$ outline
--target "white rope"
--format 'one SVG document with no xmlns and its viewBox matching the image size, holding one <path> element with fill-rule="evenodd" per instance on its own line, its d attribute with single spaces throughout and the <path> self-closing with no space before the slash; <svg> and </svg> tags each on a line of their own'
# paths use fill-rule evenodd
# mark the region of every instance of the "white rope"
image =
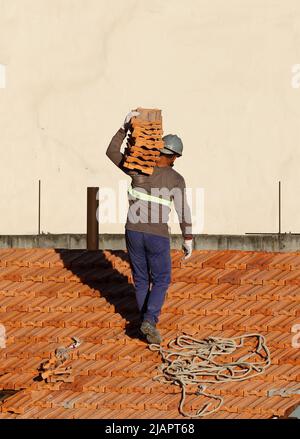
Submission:
<svg viewBox="0 0 300 439">
<path fill-rule="evenodd" d="M 239 337 L 227 338 L 209 337 L 205 339 L 196 339 L 187 334 L 179 336 L 168 343 L 168 348 L 164 348 L 158 344 L 150 344 L 149 348 L 154 351 L 159 351 L 164 362 L 158 368 L 162 373 L 152 379 L 165 383 L 171 383 L 181 386 L 182 390 L 180 405 L 179 410 L 182 415 L 190 417 L 201 417 L 210 415 L 219 410 L 224 401 L 222 397 L 205 392 L 207 384 L 215 384 L 219 382 L 227 382 L 242 381 L 264 373 L 266 369 L 271 364 L 270 353 L 265 341 L 265 337 L 259 334 L 254 333 L 244 335 Z M 184 409 L 185 399 L 188 394 L 202 395 L 218 402 L 213 403 L 211 400 L 207 403 L 195 413 L 187 413 Z M 256 345 L 254 349 L 234 361 L 227 363 L 218 361 L 222 356 L 237 353 L 236 350 L 243 347 L 245 340 L 250 338 L 256 338 Z M 186 385 L 197 385 L 197 391 L 190 393 L 187 392 Z M 214 404 L 212 408 L 209 407 Z"/>
</svg>

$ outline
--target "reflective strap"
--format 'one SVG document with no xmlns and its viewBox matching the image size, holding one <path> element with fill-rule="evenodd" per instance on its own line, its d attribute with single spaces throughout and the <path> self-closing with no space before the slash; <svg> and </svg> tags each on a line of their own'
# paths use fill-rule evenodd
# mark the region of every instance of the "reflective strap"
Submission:
<svg viewBox="0 0 300 439">
<path fill-rule="evenodd" d="M 129 186 L 128 193 L 135 198 L 146 201 L 158 203 L 166 206 L 171 207 L 172 203 L 172 201 L 161 198 L 147 194 L 148 193 L 141 192 L 136 190 Z"/>
</svg>

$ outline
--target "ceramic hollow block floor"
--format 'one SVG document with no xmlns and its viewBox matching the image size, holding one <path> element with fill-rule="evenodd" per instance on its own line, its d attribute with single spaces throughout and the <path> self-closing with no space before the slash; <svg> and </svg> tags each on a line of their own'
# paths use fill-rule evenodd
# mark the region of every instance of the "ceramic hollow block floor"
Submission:
<svg viewBox="0 0 300 439">
<path fill-rule="evenodd" d="M 138 116 L 132 117 L 129 130 L 129 135 L 127 141 L 127 147 L 125 153 L 124 167 L 132 170 L 136 170 L 149 175 L 153 174 L 153 169 L 159 159 L 160 151 L 164 144 L 162 137 L 163 134 L 161 110 L 155 109 L 144 109 L 139 107 L 135 110 L 140 113 Z"/>
<path fill-rule="evenodd" d="M 180 387 L 155 381 L 161 361 L 160 353 L 151 351 L 145 341 L 138 336 L 138 313 L 127 254 L 123 251 L 99 251 L 44 249 L 0 249 L 0 326 L 1 330 L 0 367 L 0 391 L 16 391 L 0 401 L 0 418 L 183 418 L 178 409 L 180 398 Z M 184 263 L 180 251 L 172 250 L 172 281 L 167 293 L 158 325 L 163 338 L 162 346 L 167 347 L 169 341 L 184 333 L 200 339 L 212 336 L 226 338 L 241 336 L 246 333 L 258 333 L 265 336 L 272 363 L 263 374 L 242 382 L 214 383 L 208 390 L 224 399 L 222 407 L 210 418 L 271 418 L 275 416 L 285 416 L 300 403 L 300 336 L 300 252 L 290 253 L 243 251 L 234 250 L 222 251 L 198 250 Z M 82 342 L 77 348 L 69 351 L 67 370 L 55 370 L 55 379 L 39 379 L 41 363 L 51 360 L 57 349 L 70 345 L 74 336 Z M 197 410 L 203 398 L 193 395 L 186 400 L 187 410 Z M 247 352 L 247 343 L 241 352 Z"/>
</svg>

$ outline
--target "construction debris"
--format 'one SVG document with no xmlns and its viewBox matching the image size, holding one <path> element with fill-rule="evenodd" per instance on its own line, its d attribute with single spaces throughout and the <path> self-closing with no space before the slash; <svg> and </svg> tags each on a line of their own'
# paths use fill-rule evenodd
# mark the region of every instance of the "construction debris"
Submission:
<svg viewBox="0 0 300 439">
<path fill-rule="evenodd" d="M 60 347 L 55 350 L 54 356 L 41 364 L 39 369 L 40 377 L 48 383 L 52 383 L 60 381 L 67 382 L 73 382 L 75 378 L 71 375 L 72 371 L 72 367 L 70 363 L 70 351 L 74 350 L 80 346 L 81 342 L 77 337 L 72 337 L 73 343 L 66 347 Z"/>
<path fill-rule="evenodd" d="M 139 107 L 135 110 L 141 113 L 137 116 L 132 117 L 130 124 L 129 131 L 130 133 L 127 140 L 127 147 L 125 151 L 125 157 L 124 167 L 130 169 L 137 170 L 148 175 L 152 174 L 160 155 L 160 149 L 163 148 L 164 143 L 162 139 L 162 133 L 163 135 L 161 110 L 157 109 L 146 109 Z"/>
<path fill-rule="evenodd" d="M 271 364 L 270 353 L 265 341 L 265 337 L 259 334 L 246 334 L 240 337 L 226 338 L 209 337 L 202 340 L 194 338 L 189 335 L 181 335 L 169 342 L 167 350 L 160 345 L 154 344 L 149 345 L 150 350 L 160 351 L 164 363 L 157 368 L 163 373 L 153 378 L 157 381 L 168 384 L 172 383 L 181 386 L 182 393 L 179 410 L 182 415 L 193 418 L 208 416 L 219 410 L 224 401 L 222 397 L 206 391 L 207 384 L 213 384 L 238 381 L 242 381 L 264 373 L 266 369 Z M 203 406 L 194 413 L 187 413 L 184 409 L 187 394 L 203 396 Z M 246 347 L 245 344 L 251 344 L 251 340 L 255 342 L 254 346 Z M 234 354 L 240 354 L 239 358 L 234 358 Z M 236 352 L 239 347 L 241 352 Z"/>
</svg>

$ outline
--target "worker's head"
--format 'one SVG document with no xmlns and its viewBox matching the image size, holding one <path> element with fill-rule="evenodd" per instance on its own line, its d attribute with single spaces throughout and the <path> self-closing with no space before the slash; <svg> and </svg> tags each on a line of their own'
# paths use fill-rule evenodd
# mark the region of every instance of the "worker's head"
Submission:
<svg viewBox="0 0 300 439">
<path fill-rule="evenodd" d="M 169 166 L 173 166 L 173 164 L 176 158 L 182 156 L 183 144 L 181 140 L 177 135 L 169 134 L 161 138 L 164 142 L 164 146 L 160 151 L 160 159 L 159 161 L 160 165 Z"/>
<path fill-rule="evenodd" d="M 182 141 L 177 135 L 169 134 L 162 138 L 164 145 L 160 152 L 167 155 L 174 154 L 176 154 L 176 156 L 181 156 L 182 154 L 183 149 L 183 145 Z"/>
</svg>

